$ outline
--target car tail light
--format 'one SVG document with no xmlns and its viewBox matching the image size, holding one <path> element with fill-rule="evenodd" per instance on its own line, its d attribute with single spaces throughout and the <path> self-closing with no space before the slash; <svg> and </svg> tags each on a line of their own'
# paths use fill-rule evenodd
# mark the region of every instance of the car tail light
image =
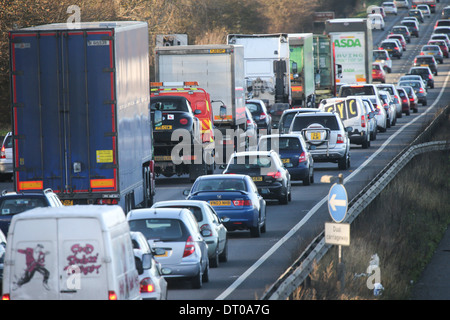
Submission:
<svg viewBox="0 0 450 320">
<path fill-rule="evenodd" d="M 252 123 L 253 122 L 249 119 L 247 119 L 247 125 L 251 125 Z"/>
<path fill-rule="evenodd" d="M 117 294 L 113 291 L 109 291 L 108 294 L 108 300 L 116 300 L 118 299 Z"/>
<path fill-rule="evenodd" d="M 183 258 L 188 256 L 195 252 L 195 244 L 193 240 L 192 236 L 189 236 L 186 242 L 183 255 Z"/>
<path fill-rule="evenodd" d="M 140 292 L 143 293 L 150 293 L 155 291 L 155 287 L 151 279 L 147 277 L 143 279 L 142 280 L 140 283 Z"/>
<path fill-rule="evenodd" d="M 419 91 L 420 93 L 424 93 L 424 89 L 422 88 L 420 88 Z"/>
<path fill-rule="evenodd" d="M 430 73 L 428 76 L 429 79 L 432 79 L 432 75 Z"/>
<path fill-rule="evenodd" d="M 188 119 L 184 118 L 182 118 L 179 120 L 180 124 L 185 125 L 188 123 Z"/>
<path fill-rule="evenodd" d="M 339 144 L 344 143 L 344 137 L 340 134 L 338 134 L 337 138 L 337 142 L 335 142 Z"/>
<path fill-rule="evenodd" d="M 364 129 L 366 126 L 366 119 L 364 115 L 362 115 L 361 118 L 361 125 Z"/>
<path fill-rule="evenodd" d="M 259 119 L 262 120 L 266 118 L 268 116 L 264 113 L 261 113 Z"/>
<path fill-rule="evenodd" d="M 212 229 L 211 228 L 209 224 L 203 224 L 200 228 L 200 230 L 203 236 L 207 236 L 208 237 L 213 235 Z"/>
<path fill-rule="evenodd" d="M 281 172 L 277 171 L 275 172 L 269 172 L 267 175 L 275 179 L 280 180 L 281 180 Z"/>
<path fill-rule="evenodd" d="M 3 159 L 7 158 L 6 157 L 5 146 L 2 146 L 0 154 L 0 158 Z"/>
<path fill-rule="evenodd" d="M 6 293 L 2 295 L 2 300 L 7 301 L 5 300 L 10 300 L 10 295 L 7 293 Z"/>
<path fill-rule="evenodd" d="M 399 50 L 399 47 L 394 47 L 395 50 Z"/>
<path fill-rule="evenodd" d="M 378 50 L 383 50 L 383 48 L 381 47 L 379 47 Z"/>
<path fill-rule="evenodd" d="M 302 152 L 300 156 L 299 157 L 299 163 L 305 162 L 307 159 L 306 160 L 306 156 L 305 152 Z"/>
<path fill-rule="evenodd" d="M 420 55 L 424 55 L 424 52 L 420 52 Z"/>
<path fill-rule="evenodd" d="M 234 207 L 235 206 L 252 206 L 252 204 L 251 200 L 233 200 Z"/>
</svg>

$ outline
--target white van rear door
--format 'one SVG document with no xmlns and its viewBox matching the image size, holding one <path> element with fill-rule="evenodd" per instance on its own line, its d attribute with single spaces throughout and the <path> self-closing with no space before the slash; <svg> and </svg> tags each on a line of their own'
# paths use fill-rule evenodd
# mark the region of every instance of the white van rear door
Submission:
<svg viewBox="0 0 450 320">
<path fill-rule="evenodd" d="M 101 225 L 97 219 L 84 218 L 78 218 L 74 219 L 59 219 L 58 223 L 60 252 L 59 261 L 60 283 L 60 299 L 92 300 L 99 299 L 108 299 L 108 284 L 106 258 Z"/>
<path fill-rule="evenodd" d="M 29 219 L 25 220 L 18 220 L 14 226 L 14 236 L 11 251 L 11 261 L 9 281 L 10 295 L 11 299 L 17 300 L 22 299 L 37 299 L 50 300 L 59 298 L 58 264 L 57 264 L 58 258 L 56 232 L 57 228 L 56 219 Z"/>
</svg>

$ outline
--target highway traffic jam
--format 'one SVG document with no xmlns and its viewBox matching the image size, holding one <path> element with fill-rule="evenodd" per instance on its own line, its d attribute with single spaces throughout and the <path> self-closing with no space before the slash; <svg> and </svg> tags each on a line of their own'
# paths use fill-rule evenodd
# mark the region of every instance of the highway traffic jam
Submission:
<svg viewBox="0 0 450 320">
<path fill-rule="evenodd" d="M 369 8 L 367 18 L 330 19 L 324 22 L 324 33 L 228 35 L 226 44 L 168 46 L 163 42 L 173 36 L 165 36 L 155 51 L 155 81 L 151 83 L 146 70 L 130 74 L 148 64 L 148 47 L 137 44 L 148 38 L 146 23 L 128 21 L 81 24 L 82 33 L 59 24 L 10 31 L 11 79 L 13 131 L 5 137 L 2 147 L 2 177 L 12 178 L 15 192 L 3 192 L 0 198 L 0 259 L 3 299 L 169 299 L 171 282 L 198 290 L 212 278 L 210 271 L 233 259 L 229 249 L 232 232 L 249 232 L 249 239 L 263 238 L 268 229 L 268 203 L 282 211 L 293 199 L 294 189 L 314 186 L 316 165 L 323 162 L 343 172 L 352 169 L 352 152 L 356 149 L 369 149 L 379 135 L 388 135 L 401 117 L 411 117 L 432 102 L 430 92 L 435 89 L 434 79 L 448 62 L 450 46 L 450 6 L 437 11 L 435 1 L 413 1 L 388 2 Z M 439 15 L 432 34 L 407 71 L 394 84 L 387 81 L 395 65 L 412 46 L 411 39 L 423 37 L 422 26 Z M 190 187 L 183 191 L 184 200 L 156 200 L 159 190 L 156 182 L 172 177 L 189 177 Z M 378 45 L 373 45 L 373 35 L 385 29 L 385 20 L 398 15 L 404 16 Z M 23 76 L 23 70 L 40 73 L 39 77 Z"/>
</svg>

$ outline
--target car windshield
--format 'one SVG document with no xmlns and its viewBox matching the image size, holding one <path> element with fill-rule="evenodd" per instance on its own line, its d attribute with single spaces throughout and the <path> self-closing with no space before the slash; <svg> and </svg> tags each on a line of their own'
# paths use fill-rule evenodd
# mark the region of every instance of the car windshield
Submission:
<svg viewBox="0 0 450 320">
<path fill-rule="evenodd" d="M 182 205 L 173 205 L 167 206 L 165 205 L 160 208 L 182 208 L 190 210 L 194 215 L 196 219 L 198 222 L 203 220 L 203 216 L 201 208 L 200 208 L 196 206 Z"/>
<path fill-rule="evenodd" d="M 416 62 L 420 64 L 420 63 L 429 64 L 433 62 L 433 57 L 418 57 L 417 59 L 416 57 Z"/>
<path fill-rule="evenodd" d="M 429 73 L 428 69 L 420 68 L 421 69 L 417 68 L 418 69 L 411 69 L 409 73 L 411 74 L 420 75 L 425 74 L 429 74 Z"/>
<path fill-rule="evenodd" d="M 385 52 L 375 51 L 377 52 L 373 52 L 373 57 L 375 60 L 378 59 L 385 59 L 387 58 L 387 54 Z"/>
<path fill-rule="evenodd" d="M 333 115 L 329 115 L 331 116 L 300 116 L 295 118 L 293 123 L 292 126 L 292 131 L 294 131 L 298 132 L 308 127 L 312 124 L 319 124 L 331 130 L 340 130 L 339 125 L 335 116 Z"/>
<path fill-rule="evenodd" d="M 12 198 L 10 199 L 4 199 L 0 204 L 0 211 L 1 215 L 11 215 L 19 213 L 38 207 L 43 207 L 47 206 L 43 198 Z"/>
<path fill-rule="evenodd" d="M 181 241 L 185 240 L 187 232 L 183 224 L 180 220 L 176 219 L 153 218 L 151 219 L 145 219 L 133 220 L 129 221 L 130 229 L 134 231 L 139 231 L 149 240 L 174 241 Z"/>
<path fill-rule="evenodd" d="M 292 121 L 296 114 L 296 112 L 289 112 L 284 115 L 282 120 L 282 124 L 281 124 L 283 128 L 289 129 L 291 125 Z"/>
<path fill-rule="evenodd" d="M 302 150 L 301 145 L 301 144 L 298 138 L 294 137 L 277 137 L 275 138 L 269 137 L 267 138 L 261 139 L 259 146 L 260 150 L 293 150 L 297 151 Z"/>
<path fill-rule="evenodd" d="M 383 42 L 380 47 L 385 48 L 395 48 L 396 46 L 396 44 L 392 42 Z"/>
<path fill-rule="evenodd" d="M 395 33 L 405 33 L 408 31 L 404 28 L 394 28 L 391 30 Z"/>
<path fill-rule="evenodd" d="M 436 46 L 424 46 L 422 49 L 422 51 L 438 51 L 438 47 Z"/>
<path fill-rule="evenodd" d="M 193 192 L 202 191 L 233 191 L 235 190 L 248 191 L 245 183 L 243 179 L 233 179 L 227 178 L 229 179 L 219 178 L 212 178 L 210 179 L 205 179 L 199 180 L 194 184 Z"/>
</svg>

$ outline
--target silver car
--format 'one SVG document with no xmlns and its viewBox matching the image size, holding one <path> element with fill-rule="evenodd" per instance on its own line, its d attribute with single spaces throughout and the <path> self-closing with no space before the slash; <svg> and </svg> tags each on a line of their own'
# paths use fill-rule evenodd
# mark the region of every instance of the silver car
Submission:
<svg viewBox="0 0 450 320">
<path fill-rule="evenodd" d="M 145 208 L 132 210 L 127 214 L 127 218 L 131 231 L 139 231 L 146 237 L 150 247 L 156 251 L 163 251 L 156 254 L 155 258 L 162 266 L 161 271 L 166 279 L 189 279 L 194 288 L 201 288 L 203 283 L 209 281 L 209 270 L 208 247 L 200 232 L 197 222 L 192 212 L 186 209 L 178 208 Z"/>
<path fill-rule="evenodd" d="M 2 180 L 11 179 L 13 172 L 12 149 L 13 144 L 12 137 L 12 133 L 8 132 L 3 141 L 0 152 L 0 180 Z"/>
<path fill-rule="evenodd" d="M 350 141 L 347 133 L 353 131 L 351 127 L 345 128 L 340 116 L 334 112 L 310 112 L 298 114 L 293 119 L 290 129 L 290 133 L 301 133 L 308 145 L 315 162 L 329 162 L 338 163 L 339 169 L 344 170 L 350 168 Z"/>
<path fill-rule="evenodd" d="M 393 84 L 377 84 L 377 89 L 386 91 L 390 94 L 396 109 L 396 117 L 401 119 L 402 115 L 402 107 L 401 102 L 400 95 L 397 90 L 395 85 Z"/>
<path fill-rule="evenodd" d="M 226 262 L 228 259 L 228 247 L 227 230 L 215 211 L 210 204 L 204 201 L 196 200 L 174 200 L 170 201 L 161 201 L 153 204 L 152 208 L 184 208 L 190 210 L 194 215 L 197 221 L 200 231 L 208 246 L 208 252 L 210 267 L 218 267 L 219 262 Z"/>
<path fill-rule="evenodd" d="M 131 231 L 130 234 L 132 242 L 134 254 L 136 262 L 136 267 L 139 275 L 140 289 L 140 295 L 143 300 L 166 300 L 168 295 L 167 286 L 167 282 L 161 274 L 161 265 L 153 258 L 153 254 L 145 236 L 140 232 L 135 232 Z"/>
</svg>

